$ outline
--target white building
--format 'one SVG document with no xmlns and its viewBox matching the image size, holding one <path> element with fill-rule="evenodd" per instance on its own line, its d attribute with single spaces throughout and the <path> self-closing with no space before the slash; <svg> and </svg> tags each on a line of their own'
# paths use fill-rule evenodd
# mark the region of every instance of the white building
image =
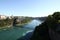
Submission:
<svg viewBox="0 0 60 40">
<path fill-rule="evenodd" d="M 2 19 L 6 19 L 8 17 L 4 15 L 0 15 L 0 21 Z"/>
</svg>

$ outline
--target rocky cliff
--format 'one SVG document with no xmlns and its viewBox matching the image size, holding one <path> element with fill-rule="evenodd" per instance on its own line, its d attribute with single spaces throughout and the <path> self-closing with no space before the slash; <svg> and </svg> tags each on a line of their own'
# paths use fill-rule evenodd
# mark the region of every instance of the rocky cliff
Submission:
<svg viewBox="0 0 60 40">
<path fill-rule="evenodd" d="M 52 15 L 49 15 L 45 21 L 40 25 L 36 27 L 33 33 L 33 35 L 32 35 L 30 40 L 58 40 L 56 39 L 60 40 L 60 36 L 57 35 L 60 33 L 58 33 L 60 30 L 59 30 L 58 29 L 60 28 L 59 24 L 60 26 L 60 12 L 56 12 Z M 57 30 L 58 30 L 57 32 L 56 30 Z M 50 29 L 50 30 L 49 31 L 49 29 Z M 51 36 L 50 37 L 50 35 L 51 35 Z"/>
</svg>

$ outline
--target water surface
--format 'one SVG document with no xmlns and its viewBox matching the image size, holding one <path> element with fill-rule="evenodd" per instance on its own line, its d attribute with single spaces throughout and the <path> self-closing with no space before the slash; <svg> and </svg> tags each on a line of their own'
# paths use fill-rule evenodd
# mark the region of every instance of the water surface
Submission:
<svg viewBox="0 0 60 40">
<path fill-rule="evenodd" d="M 27 33 L 33 30 L 34 30 L 34 28 L 40 24 L 41 24 L 41 21 L 37 20 L 32 20 L 31 22 L 26 25 L 25 24 L 23 28 L 18 27 L 14 27 L 7 30 L 0 30 L 0 40 L 16 40 L 21 37 L 25 35 Z"/>
</svg>

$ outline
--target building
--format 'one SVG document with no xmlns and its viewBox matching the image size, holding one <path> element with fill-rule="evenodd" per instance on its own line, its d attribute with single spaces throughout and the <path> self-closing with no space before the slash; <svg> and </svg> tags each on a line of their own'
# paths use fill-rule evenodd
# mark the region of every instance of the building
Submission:
<svg viewBox="0 0 60 40">
<path fill-rule="evenodd" d="M 4 15 L 0 15 L 0 20 L 5 19 L 8 17 Z"/>
</svg>

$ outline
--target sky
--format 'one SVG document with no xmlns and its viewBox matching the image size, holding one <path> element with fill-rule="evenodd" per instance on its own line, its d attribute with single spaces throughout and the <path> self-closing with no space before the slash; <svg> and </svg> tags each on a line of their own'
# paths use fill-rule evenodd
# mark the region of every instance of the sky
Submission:
<svg viewBox="0 0 60 40">
<path fill-rule="evenodd" d="M 60 11 L 60 0 L 0 0 L 0 15 L 5 15 L 12 16 L 10 15 L 17 16 L 30 16 L 35 17 L 48 16 L 49 14 L 53 14 L 55 12 Z"/>
</svg>

